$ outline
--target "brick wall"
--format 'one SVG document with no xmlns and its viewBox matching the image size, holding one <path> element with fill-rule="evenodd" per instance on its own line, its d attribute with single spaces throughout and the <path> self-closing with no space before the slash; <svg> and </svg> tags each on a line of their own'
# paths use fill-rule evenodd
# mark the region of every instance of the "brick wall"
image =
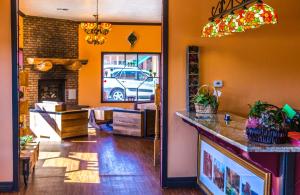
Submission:
<svg viewBox="0 0 300 195">
<path fill-rule="evenodd" d="M 38 101 L 38 79 L 66 79 L 65 88 L 66 86 L 66 103 L 70 105 L 78 104 L 78 95 L 77 96 L 76 100 L 68 100 L 68 89 L 76 89 L 78 94 L 78 71 L 69 71 L 59 66 L 54 66 L 53 69 L 48 72 L 41 72 L 34 70 L 32 66 L 27 63 L 26 58 L 31 57 L 68 58 L 78 58 L 78 23 L 73 21 L 64 20 L 29 16 L 25 16 L 24 19 L 24 47 L 23 49 L 25 66 L 28 71 L 29 69 L 29 86 L 26 95 L 31 107 Z"/>
</svg>

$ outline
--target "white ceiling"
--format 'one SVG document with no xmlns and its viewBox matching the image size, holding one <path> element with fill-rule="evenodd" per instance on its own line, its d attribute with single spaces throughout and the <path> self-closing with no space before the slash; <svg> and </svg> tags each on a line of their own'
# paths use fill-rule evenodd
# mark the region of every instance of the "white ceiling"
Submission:
<svg viewBox="0 0 300 195">
<path fill-rule="evenodd" d="M 161 22 L 162 8 L 162 0 L 99 0 L 99 15 L 100 21 L 119 22 L 126 22 L 159 23 Z M 46 17 L 55 18 L 66 19 L 78 21 L 90 21 L 94 20 L 93 14 L 96 14 L 96 4 L 97 0 L 20 0 L 19 2 L 20 10 L 26 15 Z M 70 11 L 58 11 L 57 8 L 66 8 Z"/>
</svg>

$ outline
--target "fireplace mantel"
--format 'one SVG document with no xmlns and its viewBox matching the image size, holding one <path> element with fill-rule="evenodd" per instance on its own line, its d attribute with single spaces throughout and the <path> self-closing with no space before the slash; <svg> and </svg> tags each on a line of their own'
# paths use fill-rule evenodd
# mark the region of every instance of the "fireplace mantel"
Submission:
<svg viewBox="0 0 300 195">
<path fill-rule="evenodd" d="M 28 65 L 29 64 L 34 65 L 34 69 L 44 72 L 46 72 L 52 69 L 53 67 L 53 65 L 60 65 L 64 67 L 65 69 L 73 71 L 79 70 L 82 66 L 87 64 L 89 60 L 85 59 L 71 59 L 53 58 L 27 58 Z"/>
</svg>

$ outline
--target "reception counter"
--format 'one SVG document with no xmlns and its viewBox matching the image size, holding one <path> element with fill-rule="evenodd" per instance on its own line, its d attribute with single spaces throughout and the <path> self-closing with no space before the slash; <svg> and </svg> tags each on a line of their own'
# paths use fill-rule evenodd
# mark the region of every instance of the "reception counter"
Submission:
<svg viewBox="0 0 300 195">
<path fill-rule="evenodd" d="M 73 137 L 80 136 L 88 135 L 88 110 L 75 110 L 59 111 L 55 112 L 47 111 L 36 109 L 30 109 L 30 128 L 34 133 L 38 137 L 51 139 L 49 140 L 54 141 L 60 141 L 61 139 Z"/>
<path fill-rule="evenodd" d="M 184 112 L 176 112 L 176 115 L 182 119 L 186 123 L 194 127 L 199 132 L 198 157 L 198 183 L 202 189 L 208 193 L 216 193 L 215 190 L 219 193 L 224 192 L 224 194 L 236 193 L 247 194 L 247 193 L 258 194 L 289 195 L 296 194 L 297 189 L 296 180 L 299 176 L 295 164 L 297 153 L 300 152 L 300 147 L 291 144 L 271 145 L 255 143 L 248 141 L 245 130 L 245 125 L 246 119 L 237 115 L 231 114 L 231 122 L 224 121 L 224 117 L 225 113 L 220 113 L 209 118 L 209 119 L 197 116 L 196 113 Z M 257 181 L 263 181 L 264 189 L 259 194 L 259 183 L 252 185 L 252 190 L 250 190 L 251 182 L 243 182 L 243 176 L 238 174 L 234 175 L 228 167 L 232 166 L 236 163 L 235 167 L 238 171 L 240 166 L 241 173 L 248 173 L 248 178 L 253 172 L 253 178 L 258 177 Z M 240 179 L 232 184 L 228 183 L 228 176 L 234 182 L 233 175 Z M 223 177 L 224 183 L 214 178 L 215 174 L 222 175 L 218 179 Z M 218 172 L 211 171 L 212 174 L 209 173 L 210 167 Z M 214 166 L 206 165 L 210 161 Z M 217 161 L 213 159 L 215 153 Z M 207 151 L 211 151 L 212 154 L 208 154 Z M 206 170 L 200 170 L 205 166 Z"/>
</svg>

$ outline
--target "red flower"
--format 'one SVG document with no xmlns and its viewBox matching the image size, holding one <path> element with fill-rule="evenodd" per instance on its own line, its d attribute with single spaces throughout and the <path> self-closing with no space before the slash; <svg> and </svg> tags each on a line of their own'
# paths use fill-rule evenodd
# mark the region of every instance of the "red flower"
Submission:
<svg viewBox="0 0 300 195">
<path fill-rule="evenodd" d="M 263 13 L 262 12 L 261 16 L 264 20 L 266 24 L 270 24 L 273 20 L 273 16 L 271 12 L 269 11 L 267 11 Z"/>
<path fill-rule="evenodd" d="M 208 36 L 211 35 L 213 28 L 211 25 L 209 28 L 206 28 L 204 33 L 206 33 L 204 34 Z"/>
<path fill-rule="evenodd" d="M 219 30 L 220 32 L 224 32 L 225 30 L 226 25 L 224 21 L 221 21 L 219 24 Z"/>
<path fill-rule="evenodd" d="M 245 21 L 248 23 L 254 22 L 253 21 L 255 18 L 255 13 L 253 12 L 248 11 L 245 16 Z"/>
<path fill-rule="evenodd" d="M 266 11 L 265 8 L 265 4 L 256 4 L 255 7 L 256 5 L 256 9 Z"/>
<path fill-rule="evenodd" d="M 239 11 L 238 14 L 241 18 L 245 13 L 245 9 L 244 11 L 243 9 Z"/>
</svg>

